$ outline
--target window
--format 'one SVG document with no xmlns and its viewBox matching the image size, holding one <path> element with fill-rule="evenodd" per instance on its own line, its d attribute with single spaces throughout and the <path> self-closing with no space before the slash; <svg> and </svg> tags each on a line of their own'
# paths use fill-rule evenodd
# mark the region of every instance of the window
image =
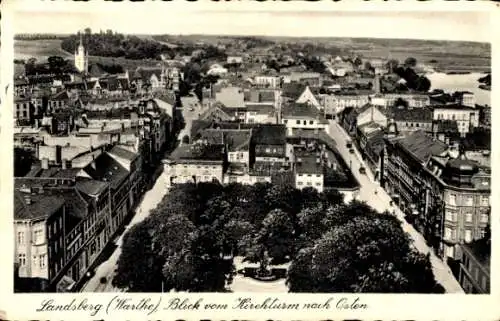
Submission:
<svg viewBox="0 0 500 321">
<path fill-rule="evenodd" d="M 419 127 L 419 123 L 416 123 L 415 126 L 418 127 Z"/>
<path fill-rule="evenodd" d="M 467 196 L 465 199 L 465 205 L 468 206 L 473 206 L 473 197 L 471 196 Z"/>
<path fill-rule="evenodd" d="M 271 151 L 271 149 L 270 148 L 266 148 L 265 151 L 266 153 L 270 153 Z"/>
<path fill-rule="evenodd" d="M 24 244 L 24 232 L 18 232 L 17 235 L 17 241 L 19 245 Z"/>
<path fill-rule="evenodd" d="M 473 217 L 472 213 L 466 213 L 465 216 L 465 221 L 468 222 L 472 222 Z"/>
<path fill-rule="evenodd" d="M 488 214 L 482 214 L 481 217 L 481 222 L 483 223 L 487 223 L 489 219 L 489 218 Z"/>
<path fill-rule="evenodd" d="M 308 124 L 313 125 L 314 123 L 314 121 L 312 120 L 308 122 L 310 123 Z"/>
<path fill-rule="evenodd" d="M 288 122 L 289 121 L 285 119 L 284 122 L 284 124 L 287 124 Z"/>
<path fill-rule="evenodd" d="M 472 241 L 472 231 L 468 229 L 466 229 L 465 232 L 465 242 L 467 242 L 468 243 Z"/>
<path fill-rule="evenodd" d="M 298 125 L 300 125 L 300 120 L 297 120 L 296 123 Z"/>
<path fill-rule="evenodd" d="M 452 229 L 451 229 L 447 227 L 445 229 L 444 238 L 448 240 L 452 238 Z"/>
<path fill-rule="evenodd" d="M 302 183 L 304 182 L 300 181 L 296 184 L 300 186 L 304 184 Z"/>
<path fill-rule="evenodd" d="M 37 256 L 35 255 L 34 254 L 33 259 L 32 266 L 35 267 L 36 267 L 38 262 L 37 261 Z"/>
<path fill-rule="evenodd" d="M 450 194 L 449 197 L 449 204 L 452 205 L 456 205 L 456 195 L 454 194 Z"/>
<path fill-rule="evenodd" d="M 455 120 L 455 114 L 452 115 L 452 120 Z"/>
<path fill-rule="evenodd" d="M 22 113 L 24 118 L 28 117 L 27 116 L 27 111 L 25 110 L 24 109 Z"/>
<path fill-rule="evenodd" d="M 46 267 L 46 255 L 44 254 L 39 256 L 40 264 L 40 268 L 42 268 L 42 269 Z"/>
<path fill-rule="evenodd" d="M 455 212 L 447 211 L 445 213 L 445 219 L 452 222 L 456 222 L 457 220 L 457 216 Z"/>
<path fill-rule="evenodd" d="M 320 186 L 322 184 L 318 182 L 317 181 L 316 186 Z"/>
<path fill-rule="evenodd" d="M 303 122 L 303 125 L 306 125 L 307 123 L 307 121 L 305 119 Z"/>
<path fill-rule="evenodd" d="M 484 206 L 489 206 L 489 196 L 482 196 L 481 199 L 481 205 Z"/>
<path fill-rule="evenodd" d="M 26 263 L 26 255 L 24 254 L 20 254 L 18 255 L 19 261 L 20 266 L 24 266 Z"/>
<path fill-rule="evenodd" d="M 312 182 L 308 181 L 310 182 L 307 182 L 307 184 L 308 186 L 312 186 Z"/>
<path fill-rule="evenodd" d="M 35 244 L 38 244 L 42 242 L 42 230 L 40 229 L 36 230 L 35 230 L 33 234 L 34 234 L 33 236 L 33 240 Z"/>
</svg>

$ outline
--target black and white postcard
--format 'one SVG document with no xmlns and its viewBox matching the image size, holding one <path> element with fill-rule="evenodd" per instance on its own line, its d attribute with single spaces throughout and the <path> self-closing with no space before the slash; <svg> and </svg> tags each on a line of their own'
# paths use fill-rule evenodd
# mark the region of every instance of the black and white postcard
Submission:
<svg viewBox="0 0 500 321">
<path fill-rule="evenodd" d="M 218 320 L 435 319 L 498 320 L 498 258 L 492 257 L 498 222 L 494 163 L 500 161 L 492 147 L 495 99 L 492 86 L 498 8 L 489 3 L 464 3 L 459 10 L 455 3 L 328 3 L 177 1 L 122 2 L 8 1 L 2 7 L 2 169 L 1 182 L 2 298 L 0 306 L 6 320 L 112 320 L 127 319 Z"/>
</svg>

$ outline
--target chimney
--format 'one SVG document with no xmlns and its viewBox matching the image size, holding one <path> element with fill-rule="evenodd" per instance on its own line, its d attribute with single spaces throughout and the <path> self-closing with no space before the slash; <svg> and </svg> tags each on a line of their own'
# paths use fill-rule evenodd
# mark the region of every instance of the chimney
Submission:
<svg viewBox="0 0 500 321">
<path fill-rule="evenodd" d="M 68 161 L 67 159 L 63 159 L 62 162 L 62 169 L 67 169 Z"/>
<path fill-rule="evenodd" d="M 48 169 L 49 167 L 49 162 L 48 158 L 43 158 L 41 161 L 41 165 L 42 169 Z"/>
</svg>

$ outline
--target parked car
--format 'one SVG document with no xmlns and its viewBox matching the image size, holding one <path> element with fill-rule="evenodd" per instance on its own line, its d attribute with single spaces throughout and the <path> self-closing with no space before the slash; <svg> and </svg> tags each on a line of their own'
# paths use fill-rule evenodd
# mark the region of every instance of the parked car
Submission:
<svg viewBox="0 0 500 321">
<path fill-rule="evenodd" d="M 360 173 L 362 174 L 366 174 L 366 170 L 365 167 L 361 166 L 359 170 Z"/>
<path fill-rule="evenodd" d="M 347 140 L 346 147 L 348 148 L 352 148 L 352 142 L 348 141 Z"/>
<path fill-rule="evenodd" d="M 354 150 L 355 149 L 351 148 L 349 149 L 349 153 L 354 154 Z"/>
</svg>

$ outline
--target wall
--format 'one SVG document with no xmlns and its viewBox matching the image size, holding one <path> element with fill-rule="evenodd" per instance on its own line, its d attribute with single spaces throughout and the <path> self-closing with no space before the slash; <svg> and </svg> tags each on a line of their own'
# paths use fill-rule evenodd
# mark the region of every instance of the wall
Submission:
<svg viewBox="0 0 500 321">
<path fill-rule="evenodd" d="M 308 187 L 312 187 L 318 191 L 319 192 L 323 192 L 324 186 L 324 179 L 323 174 L 312 174 L 296 173 L 295 178 L 296 186 L 294 186 L 298 189 L 302 189 Z"/>
<path fill-rule="evenodd" d="M 222 164 L 209 164 L 205 163 L 195 164 L 182 163 L 181 162 L 174 164 L 164 164 L 164 173 L 163 173 L 167 188 L 171 186 L 171 183 L 175 183 L 180 184 L 182 183 L 193 182 L 193 176 L 196 176 L 196 182 L 211 182 L 214 178 L 221 182 L 223 181 L 223 171 Z M 173 182 L 171 182 L 171 178 L 173 178 Z"/>
</svg>

